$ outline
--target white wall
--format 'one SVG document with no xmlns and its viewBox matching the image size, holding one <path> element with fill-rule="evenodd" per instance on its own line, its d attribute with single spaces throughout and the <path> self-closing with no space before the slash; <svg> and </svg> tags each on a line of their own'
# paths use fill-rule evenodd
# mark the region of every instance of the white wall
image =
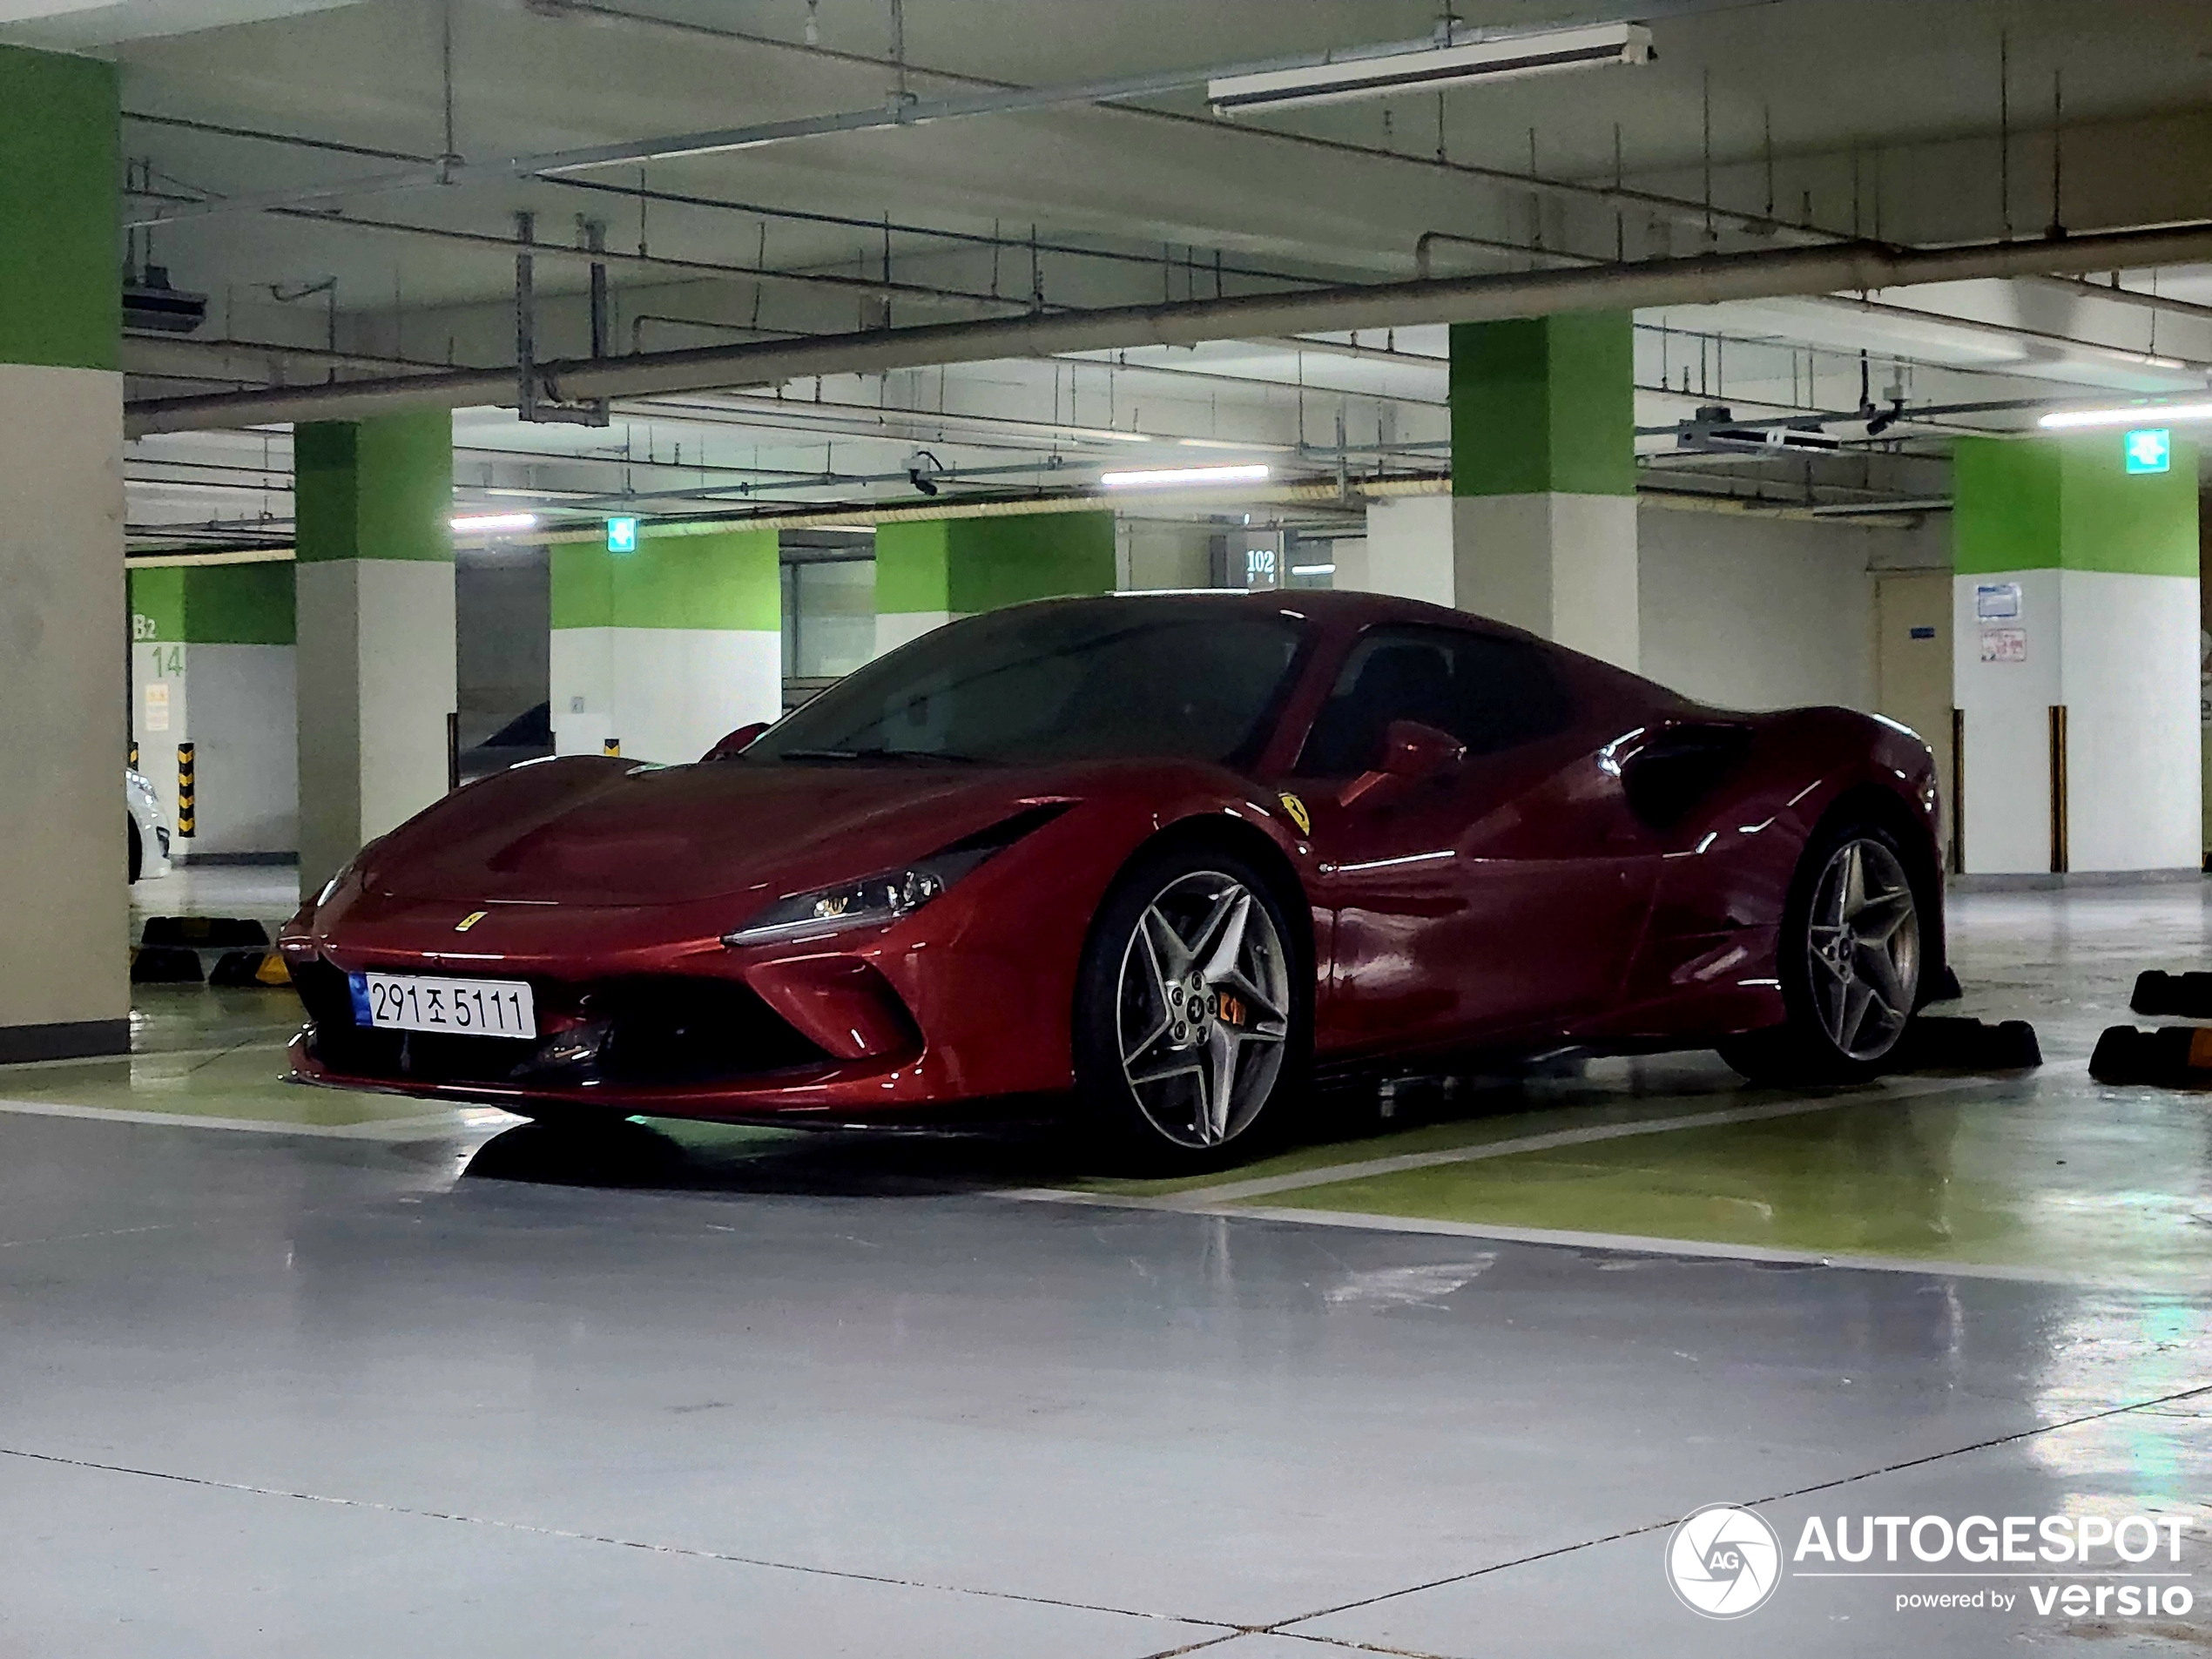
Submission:
<svg viewBox="0 0 2212 1659">
<path fill-rule="evenodd" d="M 1833 705 L 1871 710 L 1877 703 L 1874 587 L 1870 562 L 1898 569 L 1900 552 L 1926 541 L 1902 529 L 1676 509 L 1645 499 L 1638 507 L 1642 674 L 1689 695 L 1722 706 L 1757 710 L 1808 705 Z"/>
<path fill-rule="evenodd" d="M 1339 550 L 1333 585 L 1339 589 L 1392 595 L 1449 606 L 1455 603 L 1453 501 L 1447 495 L 1385 499 L 1370 503 L 1366 515 L 1366 535 L 1358 544 L 1347 543 Z"/>
<path fill-rule="evenodd" d="M 295 647 L 284 644 L 194 644 L 183 646 L 190 700 L 189 735 L 195 746 L 196 833 L 191 840 L 172 840 L 172 848 L 188 860 L 228 855 L 280 855 L 296 853 L 298 844 Z M 174 778 L 174 732 L 166 756 L 170 778 Z M 164 798 L 173 826 L 174 793 Z"/>
<path fill-rule="evenodd" d="M 1119 523 L 1117 586 L 1129 590 L 1186 590 L 1209 587 L 1211 580 L 1210 546 L 1211 525 L 1123 520 Z"/>
<path fill-rule="evenodd" d="M 565 628 L 553 631 L 550 640 L 551 712 L 557 753 L 597 754 L 607 738 L 619 739 L 623 757 L 667 764 L 695 762 L 725 734 L 749 722 L 777 719 L 782 710 L 781 636 L 778 631 L 629 628 Z"/>
</svg>

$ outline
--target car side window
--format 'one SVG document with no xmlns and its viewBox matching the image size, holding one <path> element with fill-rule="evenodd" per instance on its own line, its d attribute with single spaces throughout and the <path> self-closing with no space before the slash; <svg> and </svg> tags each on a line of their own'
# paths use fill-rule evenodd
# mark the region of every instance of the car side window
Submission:
<svg viewBox="0 0 2212 1659">
<path fill-rule="evenodd" d="M 1303 776 L 1351 777 L 1379 766 L 1386 729 L 1394 720 L 1412 720 L 1444 731 L 1466 744 L 1471 755 L 1499 752 L 1556 733 L 1572 722 L 1572 702 L 1541 648 L 1531 642 L 1445 627 L 1391 627 L 1369 631 L 1353 648 L 1309 734 L 1295 771 Z"/>
</svg>

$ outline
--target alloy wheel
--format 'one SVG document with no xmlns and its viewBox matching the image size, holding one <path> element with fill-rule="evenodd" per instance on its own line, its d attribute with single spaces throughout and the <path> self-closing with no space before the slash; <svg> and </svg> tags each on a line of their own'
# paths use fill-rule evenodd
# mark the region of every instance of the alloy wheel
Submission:
<svg viewBox="0 0 2212 1659">
<path fill-rule="evenodd" d="M 1181 876 L 1163 888 L 1142 912 L 1124 949 L 1120 974 L 1116 1033 L 1123 1075 L 1143 1116 L 1161 1136 L 1177 1145 L 1201 1149 L 1222 1145 L 1247 1128 L 1267 1101 L 1282 1070 L 1289 1030 L 1290 978 L 1283 941 L 1267 907 L 1244 883 L 1221 872 L 1198 871 Z"/>
<path fill-rule="evenodd" d="M 1872 838 L 1845 841 L 1829 859 L 1815 892 L 1808 931 L 1808 963 L 1815 1011 L 1835 1049 L 1849 1060 L 1878 1061 L 1895 1046 L 1915 1006 L 1920 958 L 1917 907 L 1906 874 L 1892 849 Z"/>
</svg>

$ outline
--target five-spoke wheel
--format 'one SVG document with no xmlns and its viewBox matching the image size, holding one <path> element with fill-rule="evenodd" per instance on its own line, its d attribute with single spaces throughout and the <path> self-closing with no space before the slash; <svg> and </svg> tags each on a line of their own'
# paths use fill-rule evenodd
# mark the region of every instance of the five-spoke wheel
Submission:
<svg viewBox="0 0 2212 1659">
<path fill-rule="evenodd" d="M 1898 841 L 1883 827 L 1866 822 L 1843 822 L 1824 828 L 1805 852 L 1782 920 L 1777 954 L 1786 1021 L 1779 1026 L 1728 1039 L 1720 1050 L 1732 1066 L 1757 1082 L 1858 1082 L 1875 1075 L 1892 1056 L 1919 1004 L 1923 957 L 1919 900 Z"/>
<path fill-rule="evenodd" d="M 1266 874 L 1229 851 L 1195 847 L 1166 849 L 1133 865 L 1101 908 L 1087 952 L 1076 1012 L 1077 1079 L 1097 1127 L 1153 1166 L 1200 1164 L 1245 1145 L 1303 1065 L 1311 997 L 1297 934 Z"/>
<path fill-rule="evenodd" d="M 1840 1054 L 1853 1062 L 1878 1062 L 1894 1047 L 1913 1010 L 1919 986 L 1919 944 L 1917 908 L 1909 880 L 1896 854 L 1884 840 L 1858 837 L 1845 841 L 1832 853 L 1816 887 L 1807 929 L 1806 953 L 1811 997 L 1828 1036 Z"/>
<path fill-rule="evenodd" d="M 1179 1145 L 1204 1149 L 1228 1142 L 1244 1129 L 1267 1099 L 1280 1069 L 1288 1031 L 1289 980 L 1282 938 L 1266 908 L 1242 880 L 1216 869 L 1180 875 L 1159 893 L 1140 914 L 1123 954 L 1117 1025 L 1123 1076 L 1140 1109 L 1163 1137 Z"/>
</svg>

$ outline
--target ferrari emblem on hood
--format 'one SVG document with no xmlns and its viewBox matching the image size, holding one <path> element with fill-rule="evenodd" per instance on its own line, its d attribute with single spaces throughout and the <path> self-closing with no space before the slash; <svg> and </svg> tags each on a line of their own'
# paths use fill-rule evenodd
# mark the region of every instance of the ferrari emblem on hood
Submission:
<svg viewBox="0 0 2212 1659">
<path fill-rule="evenodd" d="M 1301 835 L 1310 833 L 1311 824 L 1310 814 L 1301 799 L 1295 795 L 1285 792 L 1279 795 L 1279 799 L 1286 813 L 1297 827 Z"/>
<path fill-rule="evenodd" d="M 486 918 L 489 913 L 480 909 L 470 913 L 455 924 L 454 929 L 455 933 L 466 933 L 479 922 Z"/>
</svg>

